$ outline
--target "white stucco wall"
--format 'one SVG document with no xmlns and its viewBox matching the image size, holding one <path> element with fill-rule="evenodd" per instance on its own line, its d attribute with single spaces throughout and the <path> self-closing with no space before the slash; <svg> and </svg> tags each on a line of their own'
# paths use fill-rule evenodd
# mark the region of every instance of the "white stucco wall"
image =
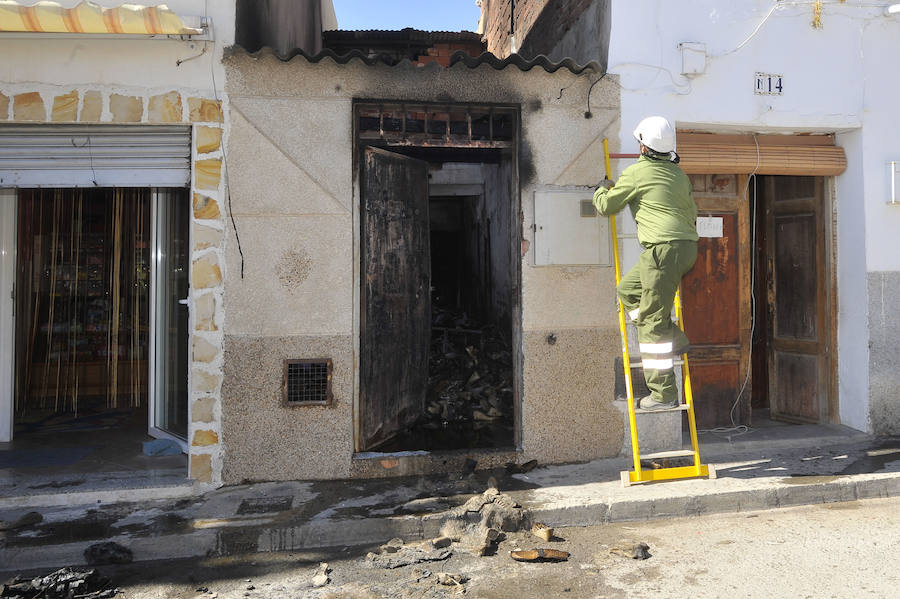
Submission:
<svg viewBox="0 0 900 599">
<path fill-rule="evenodd" d="M 714 0 L 683 0 L 678 2 L 613 0 L 609 71 L 621 76 L 622 149 L 637 148 L 630 131 L 643 116 L 662 113 L 683 129 L 784 133 L 805 132 L 838 133 L 837 140 L 847 151 L 848 170 L 834 181 L 838 229 L 840 418 L 844 425 L 870 431 L 866 272 L 900 271 L 900 207 L 885 204 L 889 181 L 885 162 L 900 159 L 896 135 L 898 122 L 896 103 L 900 85 L 891 62 L 900 49 L 900 18 L 884 16 L 880 2 L 823 2 L 820 28 L 813 28 L 813 3 L 766 0 L 745 0 L 727 3 Z M 708 62 L 704 73 L 688 78 L 681 75 L 680 42 L 705 42 Z M 784 76 L 783 96 L 754 95 L 755 72 L 776 73 Z M 628 162 L 613 167 L 619 172 Z"/>
<path fill-rule="evenodd" d="M 220 95 L 224 87 L 224 70 L 221 63 L 222 49 L 234 43 L 235 0 L 167 0 L 163 2 L 150 1 L 134 3 L 150 5 L 164 4 L 180 16 L 210 16 L 214 30 L 215 43 L 191 41 L 152 39 L 106 39 L 102 37 L 37 35 L 32 37 L 23 34 L 0 36 L 0 81 L 69 86 L 87 84 L 126 88 L 132 87 L 181 89 L 213 92 L 213 75 Z M 105 7 L 115 7 L 124 3 L 120 0 L 92 0 Z M 205 45 L 209 46 L 204 55 L 176 66 L 176 62 L 200 54 Z M 77 5 L 80 0 L 57 0 L 66 8 Z"/>
</svg>

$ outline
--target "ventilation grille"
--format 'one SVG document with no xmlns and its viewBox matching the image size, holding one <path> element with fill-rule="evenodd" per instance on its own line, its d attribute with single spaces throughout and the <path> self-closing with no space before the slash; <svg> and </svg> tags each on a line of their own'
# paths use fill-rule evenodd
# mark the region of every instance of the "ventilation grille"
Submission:
<svg viewBox="0 0 900 599">
<path fill-rule="evenodd" d="M 582 200 L 580 203 L 580 213 L 581 217 L 593 218 L 598 215 L 596 208 L 593 204 L 592 200 Z"/>
<path fill-rule="evenodd" d="M 283 405 L 292 406 L 315 405 L 331 405 L 333 396 L 331 383 L 332 375 L 332 362 L 328 359 L 301 359 L 297 360 L 284 360 Z"/>
</svg>

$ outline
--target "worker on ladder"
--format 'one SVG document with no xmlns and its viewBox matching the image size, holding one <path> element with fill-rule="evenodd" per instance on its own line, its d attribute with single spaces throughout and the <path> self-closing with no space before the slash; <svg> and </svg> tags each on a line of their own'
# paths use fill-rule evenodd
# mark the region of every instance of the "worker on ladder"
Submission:
<svg viewBox="0 0 900 599">
<path fill-rule="evenodd" d="M 628 315 L 636 323 L 644 373 L 650 395 L 640 399 L 638 406 L 644 410 L 666 409 L 678 406 L 679 398 L 674 369 L 674 357 L 687 352 L 689 341 L 681 329 L 672 322 L 671 313 L 676 292 L 682 278 L 693 266 L 697 256 L 696 205 L 693 198 L 690 180 L 677 164 L 675 130 L 666 118 L 653 115 L 642 120 L 633 133 L 640 145 L 640 156 L 637 162 L 624 170 L 615 184 L 609 180 L 604 180 L 593 195 L 593 203 L 601 215 L 610 216 L 629 206 L 637 226 L 638 240 L 644 249 L 637 263 L 621 280 L 616 290 Z"/>
</svg>

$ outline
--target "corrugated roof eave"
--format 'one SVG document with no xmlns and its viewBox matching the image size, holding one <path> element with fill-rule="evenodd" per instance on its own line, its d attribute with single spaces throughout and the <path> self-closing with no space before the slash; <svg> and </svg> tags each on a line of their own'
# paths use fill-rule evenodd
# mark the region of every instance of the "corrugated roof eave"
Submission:
<svg viewBox="0 0 900 599">
<path fill-rule="evenodd" d="M 502 70 L 511 65 L 522 71 L 529 71 L 538 66 L 550 74 L 562 69 L 566 69 L 576 76 L 585 73 L 602 73 L 602 66 L 595 60 L 581 66 L 569 57 L 555 62 L 542 54 L 531 59 L 527 59 L 517 54 L 501 59 L 487 51 L 478 56 L 472 56 L 462 51 L 457 51 L 450 58 L 450 67 L 460 62 L 473 69 L 485 64 L 496 70 Z M 404 63 L 413 64 L 407 58 L 399 61 L 388 55 L 368 55 L 359 50 L 339 54 L 327 48 L 314 55 L 309 54 L 298 48 L 286 54 L 280 53 L 270 47 L 264 47 L 254 52 L 250 52 L 239 46 L 234 46 L 231 50 L 239 49 L 253 57 L 258 57 L 271 54 L 283 62 L 288 62 L 299 56 L 312 63 L 318 63 L 325 59 L 329 58 L 338 64 L 346 64 L 355 59 L 359 60 L 368 66 L 382 65 L 399 66 Z"/>
</svg>

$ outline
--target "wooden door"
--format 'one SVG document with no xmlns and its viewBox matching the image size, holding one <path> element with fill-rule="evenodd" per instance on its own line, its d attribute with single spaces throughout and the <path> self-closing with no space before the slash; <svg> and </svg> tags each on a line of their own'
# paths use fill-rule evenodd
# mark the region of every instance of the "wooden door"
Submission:
<svg viewBox="0 0 900 599">
<path fill-rule="evenodd" d="M 361 184 L 361 274 L 360 411 L 358 450 L 369 450 L 397 435 L 408 427 L 422 414 L 426 392 L 431 324 L 430 289 L 430 255 L 427 166 L 424 162 L 375 148 L 368 148 L 364 151 Z"/>
<path fill-rule="evenodd" d="M 825 254 L 824 179 L 820 177 L 772 176 L 764 178 L 766 216 L 767 274 L 769 403 L 771 416 L 783 420 L 803 422 L 818 422 L 827 420 L 827 402 L 828 375 L 827 354 L 828 338 Z"/>
<path fill-rule="evenodd" d="M 750 236 L 749 207 L 745 199 L 746 177 L 734 175 L 690 175 L 699 217 L 711 219 L 712 228 L 698 242 L 698 257 L 694 267 L 683 279 L 681 287 L 686 332 L 691 342 L 690 368 L 697 423 L 700 429 L 750 423 L 750 390 L 745 387 L 750 347 Z"/>
</svg>

